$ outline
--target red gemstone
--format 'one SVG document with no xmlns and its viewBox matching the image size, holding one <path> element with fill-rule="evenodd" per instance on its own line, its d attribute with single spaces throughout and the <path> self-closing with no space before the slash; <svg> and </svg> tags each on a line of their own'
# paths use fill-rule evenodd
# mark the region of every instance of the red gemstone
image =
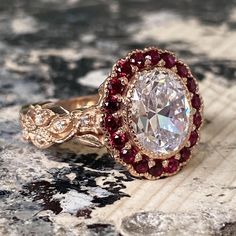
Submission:
<svg viewBox="0 0 236 236">
<path fill-rule="evenodd" d="M 103 107 L 107 112 L 112 113 L 113 113 L 120 109 L 120 102 L 119 102 L 117 97 L 115 96 L 109 96 L 109 97 L 105 99 L 103 106 Z"/>
<path fill-rule="evenodd" d="M 160 55 L 162 56 L 161 57 L 165 62 L 165 67 L 170 68 L 171 68 L 175 65 L 176 61 L 175 57 L 172 55 L 168 53 L 164 53 Z"/>
<path fill-rule="evenodd" d="M 188 75 L 188 71 L 187 67 L 183 64 L 177 63 L 176 65 L 178 73 L 181 77 L 186 77 Z"/>
<path fill-rule="evenodd" d="M 109 93 L 112 95 L 118 94 L 122 94 L 122 92 L 123 92 L 125 88 L 124 86 L 119 78 L 112 78 L 109 82 L 108 87 Z"/>
<path fill-rule="evenodd" d="M 152 65 L 155 65 L 159 62 L 161 58 L 159 53 L 157 52 L 159 51 L 152 49 L 154 50 L 151 50 L 145 53 L 145 59 L 150 60 Z"/>
<path fill-rule="evenodd" d="M 190 143 L 190 147 L 194 146 L 197 142 L 198 140 L 198 135 L 197 131 L 192 131 L 189 139 Z"/>
<path fill-rule="evenodd" d="M 173 173 L 177 171 L 179 166 L 179 161 L 176 159 L 172 157 L 173 158 L 168 159 L 168 163 L 167 167 L 164 168 L 164 171 L 167 173 Z"/>
<path fill-rule="evenodd" d="M 181 156 L 179 161 L 182 163 L 187 161 L 190 157 L 191 153 L 190 149 L 185 147 L 186 148 L 183 148 L 180 152 L 180 154 Z"/>
<path fill-rule="evenodd" d="M 139 173 L 143 173 L 147 172 L 149 168 L 148 163 L 149 162 L 145 159 L 142 160 L 134 164 L 134 169 Z"/>
<path fill-rule="evenodd" d="M 115 117 L 111 115 L 107 115 L 104 120 L 104 123 L 105 127 L 108 131 L 113 133 L 114 132 L 118 130 L 118 129 L 121 125 L 121 118 L 115 118 Z"/>
<path fill-rule="evenodd" d="M 195 80 L 194 81 L 193 77 L 189 77 L 187 81 L 187 86 L 189 91 L 193 93 L 195 93 L 197 86 Z"/>
<path fill-rule="evenodd" d="M 163 167 L 161 161 L 156 161 L 155 167 L 154 165 L 153 167 L 149 169 L 149 173 L 154 176 L 157 177 L 161 176 L 161 175 L 163 172 Z"/>
<path fill-rule="evenodd" d="M 201 100 L 199 96 L 200 95 L 195 94 L 192 99 L 191 102 L 192 102 L 192 106 L 196 109 L 199 109 L 201 106 Z"/>
<path fill-rule="evenodd" d="M 144 56 L 142 52 L 137 52 L 133 54 L 130 59 L 131 63 L 136 66 L 140 68 L 142 68 L 144 65 L 145 60 Z"/>
<path fill-rule="evenodd" d="M 117 64 L 117 72 L 120 77 L 125 77 L 130 78 L 132 74 L 132 68 L 129 61 L 124 60 L 120 60 Z"/>
<path fill-rule="evenodd" d="M 199 112 L 195 113 L 195 115 L 193 117 L 193 122 L 197 129 L 198 128 L 201 126 L 202 122 L 202 118 Z"/>
<path fill-rule="evenodd" d="M 135 156 L 137 153 L 136 149 L 133 146 L 131 149 L 123 148 L 120 153 L 120 156 L 123 161 L 128 164 L 132 164 L 135 160 Z"/>
<path fill-rule="evenodd" d="M 111 145 L 115 148 L 116 148 L 120 149 L 124 147 L 126 142 L 128 141 L 127 136 L 125 133 L 116 132 L 112 134 L 111 139 Z"/>
</svg>

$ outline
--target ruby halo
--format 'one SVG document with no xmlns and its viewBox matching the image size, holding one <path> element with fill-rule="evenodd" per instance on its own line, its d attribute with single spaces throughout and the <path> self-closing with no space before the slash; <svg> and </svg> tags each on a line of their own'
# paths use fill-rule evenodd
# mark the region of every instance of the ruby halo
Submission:
<svg viewBox="0 0 236 236">
<path fill-rule="evenodd" d="M 106 80 L 104 88 L 104 96 L 101 100 L 100 105 L 103 116 L 101 123 L 106 136 L 105 140 L 105 144 L 117 161 L 126 167 L 133 176 L 144 177 L 148 179 L 156 179 L 175 174 L 185 165 L 192 155 L 192 150 L 199 141 L 199 132 L 203 122 L 203 102 L 198 89 L 197 81 L 190 71 L 189 67 L 180 60 L 171 52 L 153 47 L 150 47 L 143 50 L 135 50 L 128 54 L 128 56 L 117 61 L 113 67 L 111 74 Z"/>
</svg>

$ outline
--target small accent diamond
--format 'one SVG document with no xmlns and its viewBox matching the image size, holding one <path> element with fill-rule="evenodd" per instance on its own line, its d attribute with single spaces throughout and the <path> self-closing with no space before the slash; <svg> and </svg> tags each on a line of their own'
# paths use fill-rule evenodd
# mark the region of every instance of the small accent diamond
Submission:
<svg viewBox="0 0 236 236">
<path fill-rule="evenodd" d="M 38 125 L 42 125 L 45 121 L 45 115 L 43 114 L 36 114 L 35 117 L 35 124 Z"/>
</svg>

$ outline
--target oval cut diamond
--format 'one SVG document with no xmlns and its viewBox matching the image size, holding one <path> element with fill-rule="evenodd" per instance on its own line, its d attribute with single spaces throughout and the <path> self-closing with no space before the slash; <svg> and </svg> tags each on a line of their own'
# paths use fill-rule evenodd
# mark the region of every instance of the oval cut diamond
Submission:
<svg viewBox="0 0 236 236">
<path fill-rule="evenodd" d="M 133 127 L 136 133 L 137 138 L 139 142 L 146 150 L 154 152 L 158 154 L 168 154 L 179 149 L 182 144 L 186 140 L 190 124 L 190 106 L 186 96 L 186 90 L 183 84 L 176 76 L 173 72 L 156 69 L 140 72 L 131 98 L 132 104 L 131 113 L 132 115 Z"/>
</svg>

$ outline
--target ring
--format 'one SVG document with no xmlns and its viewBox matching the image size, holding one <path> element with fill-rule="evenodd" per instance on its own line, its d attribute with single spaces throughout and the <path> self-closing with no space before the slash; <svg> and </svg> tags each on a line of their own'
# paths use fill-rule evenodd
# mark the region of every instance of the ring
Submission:
<svg viewBox="0 0 236 236">
<path fill-rule="evenodd" d="M 154 179 L 175 174 L 187 163 L 191 156 L 194 146 L 199 142 L 199 131 L 203 122 L 203 100 L 199 93 L 198 85 L 188 66 L 180 60 L 171 52 L 152 47 L 141 50 L 135 50 L 131 52 L 124 58 L 118 60 L 113 67 L 111 73 L 100 87 L 98 95 L 79 97 L 66 100 L 52 101 L 24 106 L 20 113 L 20 122 L 23 128 L 23 137 L 27 140 L 31 140 L 33 144 L 40 148 L 47 148 L 54 144 L 61 143 L 74 139 L 82 144 L 94 147 L 106 147 L 115 160 L 125 166 L 133 176 Z"/>
</svg>

